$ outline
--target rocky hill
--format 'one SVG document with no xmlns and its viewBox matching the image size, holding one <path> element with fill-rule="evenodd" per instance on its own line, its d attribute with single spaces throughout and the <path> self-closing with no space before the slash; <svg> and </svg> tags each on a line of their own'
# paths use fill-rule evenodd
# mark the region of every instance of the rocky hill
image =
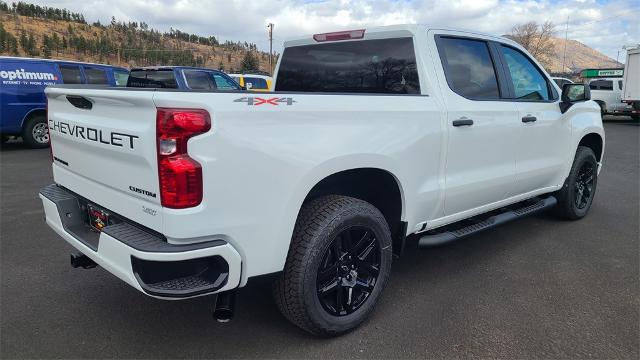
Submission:
<svg viewBox="0 0 640 360">
<path fill-rule="evenodd" d="M 73 13 L 66 10 L 39 6 L 20 2 L 12 6 L 0 0 L 0 55 L 36 57 L 103 63 L 128 67 L 154 65 L 174 65 L 197 66 L 223 69 L 228 72 L 239 71 L 247 61 L 247 57 L 252 58 L 252 67 L 262 71 L 268 71 L 269 58 L 267 52 L 258 51 L 255 44 L 244 42 L 220 42 L 213 36 L 207 37 L 186 33 L 176 29 L 163 33 L 150 27 L 143 22 L 120 22 L 113 18 L 110 24 L 87 24 L 82 14 Z"/>
<path fill-rule="evenodd" d="M 622 68 L 622 64 L 590 47 L 576 40 L 566 40 L 566 56 L 564 69 L 562 69 L 564 47 L 565 45 L 565 40 L 560 38 L 552 38 L 555 49 L 555 54 L 550 60 L 550 64 L 547 65 L 547 71 L 557 73 L 565 73 L 572 72 L 574 73 L 586 68 Z"/>
</svg>

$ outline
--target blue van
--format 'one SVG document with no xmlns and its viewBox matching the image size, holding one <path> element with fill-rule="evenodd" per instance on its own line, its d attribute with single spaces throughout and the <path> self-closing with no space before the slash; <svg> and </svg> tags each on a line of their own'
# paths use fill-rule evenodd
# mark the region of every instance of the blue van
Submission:
<svg viewBox="0 0 640 360">
<path fill-rule="evenodd" d="M 128 80 L 127 87 L 157 88 L 169 88 L 187 90 L 222 91 L 237 91 L 242 90 L 241 86 L 229 76 L 221 71 L 211 69 L 183 66 L 155 66 L 151 67 L 132 68 Z"/>
<path fill-rule="evenodd" d="M 46 101 L 44 90 L 46 86 L 56 84 L 92 84 L 110 86 L 126 86 L 129 73 L 127 69 L 105 65 L 67 61 L 0 56 L 0 134 L 3 143 L 11 136 L 21 136 L 26 144 L 34 148 L 48 147 L 49 139 L 46 120 Z"/>
</svg>

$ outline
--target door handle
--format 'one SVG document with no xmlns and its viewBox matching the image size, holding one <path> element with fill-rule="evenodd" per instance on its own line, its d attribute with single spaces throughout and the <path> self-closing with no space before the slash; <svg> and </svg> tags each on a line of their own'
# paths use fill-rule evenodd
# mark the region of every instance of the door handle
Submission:
<svg viewBox="0 0 640 360">
<path fill-rule="evenodd" d="M 523 123 L 526 123 L 533 122 L 537 121 L 537 118 L 534 116 L 525 116 L 521 119 Z"/>
<path fill-rule="evenodd" d="M 463 126 L 470 126 L 474 124 L 474 121 L 471 119 L 457 119 L 452 122 L 452 125 L 456 127 Z"/>
</svg>

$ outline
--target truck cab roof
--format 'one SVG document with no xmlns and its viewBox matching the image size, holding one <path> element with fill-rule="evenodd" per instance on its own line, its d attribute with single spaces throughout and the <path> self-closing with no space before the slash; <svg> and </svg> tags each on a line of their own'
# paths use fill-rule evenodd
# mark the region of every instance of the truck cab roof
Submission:
<svg viewBox="0 0 640 360">
<path fill-rule="evenodd" d="M 284 42 L 284 47 L 299 46 L 317 44 L 319 41 L 313 38 L 318 38 L 317 35 L 327 35 L 340 34 L 359 31 L 364 31 L 363 36 L 351 39 L 329 40 L 322 40 L 322 42 L 341 41 L 346 40 L 351 41 L 397 37 L 404 37 L 411 36 L 421 31 L 438 30 L 451 32 L 466 33 L 470 35 L 479 36 L 496 40 L 521 48 L 519 44 L 505 37 L 499 36 L 492 34 L 473 31 L 468 29 L 435 27 L 424 24 L 401 24 L 395 25 L 369 27 L 357 29 L 347 29 L 331 32 L 315 34 L 309 34 L 301 36 L 287 38 Z"/>
</svg>

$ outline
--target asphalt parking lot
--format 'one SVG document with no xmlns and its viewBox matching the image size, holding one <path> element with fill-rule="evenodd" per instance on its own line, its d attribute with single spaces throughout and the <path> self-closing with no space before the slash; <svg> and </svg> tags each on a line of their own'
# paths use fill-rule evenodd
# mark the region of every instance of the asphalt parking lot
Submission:
<svg viewBox="0 0 640 360">
<path fill-rule="evenodd" d="M 547 213 L 527 218 L 447 246 L 426 251 L 409 249 L 406 256 L 394 262 L 391 281 L 371 318 L 360 329 L 337 339 L 317 339 L 297 329 L 280 315 L 271 297 L 269 277 L 252 280 L 239 294 L 236 319 L 228 324 L 217 324 L 211 317 L 212 297 L 173 302 L 152 299 L 140 293 L 100 268 L 89 270 L 72 269 L 69 264 L 70 247 L 45 225 L 38 189 L 52 182 L 49 150 L 28 150 L 20 143 L 9 143 L 0 150 L 1 207 L 0 230 L 0 358 L 453 358 L 616 358 L 637 359 L 640 355 L 640 125 L 623 119 L 606 122 L 605 163 L 591 213 L 580 222 L 559 221 Z"/>
</svg>

